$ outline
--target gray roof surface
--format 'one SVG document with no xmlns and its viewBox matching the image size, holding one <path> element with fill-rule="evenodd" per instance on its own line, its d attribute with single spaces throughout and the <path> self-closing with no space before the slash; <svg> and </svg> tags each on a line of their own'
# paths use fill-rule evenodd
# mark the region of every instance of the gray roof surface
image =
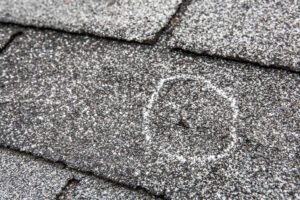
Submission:
<svg viewBox="0 0 300 200">
<path fill-rule="evenodd" d="M 41 159 L 33 158 L 29 156 L 12 151 L 6 149 L 0 148 L 0 200 L 27 199 L 54 199 L 64 185 L 66 184 L 67 180 L 71 178 L 72 174 L 66 170 L 53 165 Z"/>
<path fill-rule="evenodd" d="M 268 66 L 278 66 L 296 71 L 300 71 L 300 2 L 292 0 L 274 1 L 265 1 L 249 0 L 245 1 L 227 0 L 194 0 L 189 6 L 174 31 L 169 45 L 172 47 L 180 48 L 198 53 L 221 56 L 222 57 L 240 59 Z"/>
<path fill-rule="evenodd" d="M 111 37 L 121 39 L 138 41 L 140 42 L 145 41 L 149 42 L 155 40 L 159 31 L 165 27 L 181 2 L 181 0 L 170 0 L 166 1 L 162 0 L 75 0 L 77 1 L 69 0 L 18 0 L 0 0 L 0 21 L 5 22 L 11 22 L 26 25 L 30 25 L 42 27 L 54 28 L 67 31 L 83 33 L 91 33 L 100 36 Z"/>
<path fill-rule="evenodd" d="M 94 200 L 98 199 L 105 200 L 117 199 L 132 200 L 155 200 L 155 199 L 159 200 L 160 199 L 155 197 L 148 194 L 141 190 L 129 189 L 125 187 L 121 187 L 113 183 L 109 182 L 105 180 L 94 177 L 76 173 L 75 177 L 80 181 L 74 186 L 67 189 L 66 195 L 62 196 L 66 200 L 76 200 L 85 199 Z"/>
<path fill-rule="evenodd" d="M 5 46 L 9 41 L 12 36 L 15 32 L 16 31 L 15 28 L 7 26 L 1 26 L 0 31 L 0 50 L 4 48 Z"/>
<path fill-rule="evenodd" d="M 74 168 L 90 172 L 132 187 L 142 187 L 154 194 L 174 199 L 207 198 L 229 197 L 234 198 L 299 198 L 299 155 L 300 83 L 299 74 L 281 70 L 263 68 L 253 65 L 200 56 L 194 56 L 168 49 L 164 38 L 156 45 L 152 46 L 122 43 L 103 39 L 71 35 L 53 32 L 28 30 L 13 43 L 0 57 L 1 69 L 2 73 L 0 79 L 5 86 L 0 90 L 1 121 L 0 144 L 14 147 L 55 161 L 59 160 Z"/>
<path fill-rule="evenodd" d="M 298 1 L 239 1 L 173 0 L 169 1 L 139 0 L 80 1 L 66 0 L 36 1 L 30 0 L 12 1 L 0 0 L 0 199 L 54 199 L 58 200 L 83 199 L 281 199 L 300 199 L 300 78 L 299 7 L 295 6 Z"/>
<path fill-rule="evenodd" d="M 135 190 L 121 186 L 115 184 L 97 177 L 72 170 L 68 168 L 64 168 L 61 164 L 56 163 L 52 163 L 25 153 L 21 153 L 0 147 L 0 199 L 5 200 L 28 199 L 32 200 L 51 199 L 62 199 L 66 200 L 73 199 L 85 199 L 94 200 L 99 199 L 103 200 L 110 199 L 122 199 L 137 200 L 146 199 L 144 200 L 157 199 L 153 196 L 149 195 L 143 191 Z"/>
</svg>

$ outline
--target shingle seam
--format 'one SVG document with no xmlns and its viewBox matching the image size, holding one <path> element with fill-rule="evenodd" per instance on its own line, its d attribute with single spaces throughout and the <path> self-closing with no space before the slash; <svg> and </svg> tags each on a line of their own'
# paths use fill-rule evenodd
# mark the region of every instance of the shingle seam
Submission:
<svg viewBox="0 0 300 200">
<path fill-rule="evenodd" d="M 239 5 L 235 5 L 235 1 L 229 0 L 223 4 L 222 1 L 211 2 L 209 1 L 195 1 L 190 5 L 184 20 L 176 27 L 172 33 L 172 37 L 169 41 L 169 47 L 178 48 L 195 52 L 195 53 L 217 57 L 229 57 L 230 60 L 242 61 L 246 61 L 266 67 L 277 68 L 288 68 L 292 71 L 300 72 L 300 68 L 296 66 L 299 64 L 299 53 L 297 49 L 297 39 L 293 39 L 297 34 L 297 11 L 292 9 L 294 6 L 287 3 L 287 7 L 280 3 L 263 3 L 253 4 L 253 8 L 251 12 L 247 13 L 247 9 L 250 9 L 253 2 L 243 2 Z M 283 22 L 288 20 L 283 20 L 286 16 L 291 22 Z M 240 16 L 236 19 L 233 17 L 238 13 Z M 240 6 L 245 7 L 245 12 L 239 7 Z M 267 22 L 263 16 L 268 16 Z M 274 11 L 266 10 L 270 7 Z M 267 11 L 269 15 L 262 14 Z M 258 23 L 260 19 L 263 25 Z M 258 15 L 255 14 L 255 8 Z M 251 17 L 254 13 L 255 17 Z"/>
<path fill-rule="evenodd" d="M 1 20 L 0 25 L 15 26 L 17 26 L 21 28 L 27 29 L 31 29 L 39 31 L 54 31 L 59 33 L 72 35 L 75 36 L 85 36 L 98 39 L 106 39 L 104 40 L 119 42 L 127 44 L 131 44 L 146 45 L 151 45 L 155 44 L 156 40 L 154 43 L 148 42 L 140 42 L 132 40 L 128 40 L 112 37 L 105 36 L 105 37 L 95 35 L 90 33 L 82 32 L 70 32 L 65 30 L 53 28 L 45 27 L 39 27 L 31 25 L 26 25 L 18 23 L 12 22 L 6 22 L 2 21 Z"/>
<path fill-rule="evenodd" d="M 11 44 L 15 39 L 23 34 L 23 32 L 21 31 L 17 31 L 13 33 L 9 38 L 2 48 L 0 48 L 0 54 L 1 54 L 7 49 L 8 49 Z"/>
<path fill-rule="evenodd" d="M 287 68 L 283 66 L 277 65 L 264 65 L 258 62 L 255 62 L 251 61 L 238 57 L 223 56 L 214 54 L 214 55 L 209 54 L 205 52 L 199 53 L 178 47 L 175 47 L 170 49 L 174 50 L 172 51 L 179 52 L 185 55 L 190 55 L 194 57 L 201 56 L 211 58 L 215 58 L 227 61 L 230 61 L 244 64 L 249 65 L 254 65 L 257 67 L 265 69 L 273 69 L 287 71 L 296 74 L 300 74 L 300 71 L 296 71 L 292 69 Z"/>
<path fill-rule="evenodd" d="M 26 151 L 23 151 L 19 148 L 8 145 L 2 144 L 0 142 L 0 148 L 9 150 L 17 153 L 20 154 L 32 157 L 34 159 L 39 159 L 48 162 L 49 164 L 53 164 L 58 166 L 62 169 L 73 170 L 76 172 L 81 173 L 87 176 L 91 176 L 109 182 L 113 183 L 114 185 L 122 187 L 132 191 L 136 191 L 140 190 L 146 194 L 153 196 L 162 200 L 169 200 L 164 193 L 160 194 L 157 194 L 148 190 L 147 189 L 140 186 L 134 186 L 129 184 L 121 183 L 117 181 L 104 176 L 99 175 L 95 174 L 91 171 L 82 170 L 77 168 L 72 167 L 67 164 L 63 161 L 59 160 L 60 161 L 56 161 L 37 155 L 34 153 Z M 70 179 L 66 183 L 65 187 L 67 187 L 70 181 L 80 181 L 74 177 Z M 61 195 L 61 192 L 59 193 L 58 193 L 56 197 L 60 197 L 58 196 Z M 63 186 L 62 190 L 63 192 L 64 187 Z"/>
<path fill-rule="evenodd" d="M 15 22 L 12 22 L 0 21 L 0 25 L 5 25 L 18 26 L 22 28 L 29 28 L 37 30 L 47 30 L 70 34 L 73 35 L 86 36 L 94 38 L 99 38 L 114 41 L 118 41 L 123 43 L 132 44 L 137 44 L 142 45 L 140 44 L 148 45 L 152 45 L 156 44 L 162 35 L 166 32 L 170 32 L 173 28 L 176 23 L 175 20 L 180 20 L 181 17 L 184 13 L 187 8 L 188 5 L 191 4 L 192 0 L 183 0 L 178 6 L 176 10 L 173 15 L 169 18 L 168 22 L 161 30 L 156 33 L 154 39 L 149 40 L 145 40 L 141 42 L 133 40 L 128 40 L 114 37 L 104 36 L 98 36 L 94 34 L 86 32 L 72 32 L 61 29 L 48 27 L 45 26 L 45 27 L 23 24 Z"/>
<path fill-rule="evenodd" d="M 184 15 L 184 11 L 191 1 L 192 0 L 186 0 L 179 6 L 178 10 L 172 18 L 170 22 L 164 29 L 162 32 L 160 32 L 155 43 L 141 43 L 134 41 L 130 41 L 116 38 L 106 37 L 102 37 L 87 33 L 82 33 L 70 32 L 51 28 L 30 26 L 20 24 L 12 23 L 0 22 L 0 25 L 4 25 L 19 26 L 20 28 L 31 29 L 46 31 L 46 30 L 59 32 L 76 36 L 87 36 L 93 38 L 104 39 L 108 41 L 120 42 L 121 43 L 139 45 L 146 45 L 144 46 L 154 45 L 158 41 L 161 36 L 166 34 L 170 34 L 175 25 L 173 19 L 180 20 L 180 16 Z M 292 69 L 289 69 L 283 66 L 275 65 L 264 65 L 260 63 L 251 61 L 238 57 L 223 56 L 214 54 L 214 55 L 209 54 L 205 52 L 199 53 L 180 48 L 181 47 L 174 47 L 170 48 L 181 53 L 196 56 L 204 56 L 212 58 L 217 58 L 222 59 L 228 61 L 233 61 L 245 64 L 250 64 L 258 66 L 258 67 L 275 69 L 288 71 L 293 73 L 300 74 L 300 71 L 296 71 Z M 16 38 L 24 34 L 24 31 L 19 30 L 12 34 L 9 39 L 1 49 L 0 47 L 0 54 L 2 54 L 11 44 Z"/>
<path fill-rule="evenodd" d="M 173 29 L 175 25 L 181 18 L 184 14 L 188 6 L 191 4 L 192 0 L 183 0 L 182 3 L 179 4 L 174 14 L 169 18 L 169 22 L 158 32 L 157 32 L 155 37 L 153 41 L 152 39 L 152 44 L 155 44 L 160 38 L 163 34 L 168 33 L 169 35 Z"/>
<path fill-rule="evenodd" d="M 44 161 L 50 164 L 52 164 L 56 165 L 62 169 L 68 168 L 67 167 L 67 165 L 62 162 L 58 161 L 53 161 L 49 159 L 41 157 L 37 155 L 36 155 L 33 153 L 25 151 L 20 150 L 22 149 L 17 148 L 7 145 L 0 144 L 0 149 L 4 149 L 9 150 L 16 153 L 21 155 L 33 157 L 31 158 L 35 159 L 39 159 Z"/>
<path fill-rule="evenodd" d="M 61 187 L 61 191 L 56 195 L 55 200 L 59 200 L 63 197 L 64 193 L 67 193 L 68 191 L 68 187 L 72 186 L 73 184 L 75 188 L 79 185 L 77 184 L 80 184 L 80 180 L 78 180 L 73 177 L 73 178 L 70 179 L 66 181 L 66 183 L 62 189 Z"/>
</svg>

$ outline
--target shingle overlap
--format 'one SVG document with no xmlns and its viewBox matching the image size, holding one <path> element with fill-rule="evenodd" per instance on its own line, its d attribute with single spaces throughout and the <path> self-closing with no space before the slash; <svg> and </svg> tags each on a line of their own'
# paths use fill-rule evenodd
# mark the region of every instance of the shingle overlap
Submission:
<svg viewBox="0 0 300 200">
<path fill-rule="evenodd" d="M 170 41 L 170 46 L 202 54 L 206 54 L 228 58 L 239 59 L 256 63 L 266 66 L 274 66 L 281 67 L 295 71 L 300 71 L 300 12 L 299 1 L 288 0 L 278 1 L 273 0 L 269 1 L 245 0 L 241 1 L 231 0 L 195 0 L 189 5 L 183 16 L 179 21 L 179 23 L 173 31 L 173 36 Z"/>
<path fill-rule="evenodd" d="M 158 33 L 163 27 L 167 25 L 169 20 L 175 12 L 182 0 L 169 0 L 167 1 L 161 0 L 104 0 L 38 0 L 40 1 L 33 0 L 0 0 L 0 21 L 5 22 L 42 27 L 53 28 L 67 31 L 83 33 L 89 33 L 101 36 L 141 42 L 149 42 L 155 40 Z"/>
<path fill-rule="evenodd" d="M 29 30 L 6 50 L 0 57 L 1 81 L 3 85 L 0 90 L 0 143 L 14 147 L 55 161 L 59 160 L 70 166 L 97 174 L 134 187 L 140 186 L 156 194 L 175 199 L 208 198 L 226 197 L 231 198 L 299 198 L 298 178 L 299 154 L 297 150 L 299 143 L 300 78 L 298 74 L 283 70 L 267 69 L 253 65 L 211 58 L 187 55 L 167 49 L 163 46 L 151 46 L 123 43 L 88 37 L 70 35 L 47 31 L 37 31 Z"/>
<path fill-rule="evenodd" d="M 0 199 L 6 200 L 27 199 L 54 199 L 61 190 L 66 183 L 69 178 L 70 180 L 72 173 L 65 170 L 60 167 L 54 165 L 41 159 L 34 158 L 31 156 L 26 155 L 2 148 L 0 148 Z"/>
<path fill-rule="evenodd" d="M 4 48 L 6 44 L 7 44 L 12 36 L 17 32 L 18 32 L 16 28 L 15 27 L 0 25 L 0 50 Z"/>
</svg>

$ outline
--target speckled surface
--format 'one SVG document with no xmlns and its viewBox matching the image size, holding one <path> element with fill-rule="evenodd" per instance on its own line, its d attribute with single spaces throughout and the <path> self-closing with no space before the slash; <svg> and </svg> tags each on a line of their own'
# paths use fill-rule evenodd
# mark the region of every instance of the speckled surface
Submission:
<svg viewBox="0 0 300 200">
<path fill-rule="evenodd" d="M 64 193 L 63 192 L 59 199 L 70 200 L 78 200 L 82 199 L 97 200 L 99 199 L 104 200 L 112 200 L 116 199 L 125 200 L 160 200 L 160 199 L 148 194 L 143 191 L 139 189 L 135 189 L 127 188 L 121 185 L 118 185 L 96 177 L 90 176 L 85 175 L 80 173 L 75 173 L 75 178 L 73 182 L 69 184 Z"/>
<path fill-rule="evenodd" d="M 170 0 L 166 1 L 162 0 L 75 0 L 41 0 L 37 1 L 33 0 L 13 0 L 9 1 L 5 0 L 0 0 L 0 21 L 5 22 L 11 22 L 25 25 L 29 25 L 41 27 L 48 27 L 67 31 L 83 33 L 89 33 L 101 36 L 141 42 L 147 41 L 148 42 L 155 40 L 157 34 L 169 21 L 181 2 L 181 0 Z"/>
<path fill-rule="evenodd" d="M 148 195 L 141 191 L 129 190 L 104 181 L 100 179 L 89 177 L 85 177 L 85 178 L 81 180 L 79 185 L 74 193 L 74 198 L 72 199 L 101 199 L 105 200 L 116 199 L 141 200 L 153 200 L 157 199 L 153 196 Z"/>
<path fill-rule="evenodd" d="M 0 200 L 11 200 L 28 199 L 32 200 L 49 199 L 65 200 L 78 199 L 104 199 L 108 200 L 115 199 L 127 199 L 134 200 L 143 199 L 148 200 L 153 199 L 159 199 L 140 190 L 136 189 L 127 188 L 121 185 L 118 185 L 94 176 L 85 174 L 66 168 L 60 164 L 56 163 L 52 163 L 25 153 L 21 153 L 16 151 L 0 147 Z"/>
<path fill-rule="evenodd" d="M 180 48 L 202 54 L 215 55 L 228 58 L 240 59 L 256 63 L 267 66 L 278 66 L 295 71 L 300 71 L 300 2 L 291 0 L 275 1 L 274 0 L 268 1 L 245 0 L 241 1 L 231 0 L 195 0 L 190 4 L 176 27 L 173 31 L 173 36 L 168 44 L 172 47 Z"/>
<path fill-rule="evenodd" d="M 0 148 L 0 199 L 6 200 L 29 199 L 33 200 L 46 199 L 54 199 L 61 189 L 71 177 L 72 173 L 57 166 L 41 159 L 34 158 L 30 156 L 13 151 L 2 148 Z"/>
<path fill-rule="evenodd" d="M 134 187 L 140 186 L 155 194 L 174 199 L 225 198 L 239 199 L 246 198 L 295 198 L 299 198 L 299 155 L 300 83 L 299 74 L 281 70 L 262 68 L 253 65 L 202 57 L 187 55 L 166 49 L 164 45 L 150 46 L 122 43 L 86 37 L 48 32 L 28 31 L 16 40 L 0 57 L 1 68 L 0 81 L 5 86 L 0 89 L 0 143 L 24 150 L 49 159 L 63 161 L 69 166 L 94 173 L 124 184 Z"/>
<path fill-rule="evenodd" d="M 4 49 L 4 47 L 10 39 L 11 37 L 15 32 L 14 28 L 2 25 L 0 25 L 0 51 L 3 47 Z"/>
</svg>

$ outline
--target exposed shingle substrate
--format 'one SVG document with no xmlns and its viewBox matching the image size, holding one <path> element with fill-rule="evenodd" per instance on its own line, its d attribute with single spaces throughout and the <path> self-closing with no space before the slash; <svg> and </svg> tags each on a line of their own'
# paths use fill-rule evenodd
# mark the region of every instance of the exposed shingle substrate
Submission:
<svg viewBox="0 0 300 200">
<path fill-rule="evenodd" d="M 300 12 L 299 1 L 286 0 L 280 1 L 261 1 L 251 0 L 247 1 L 225 0 L 196 0 L 189 5 L 184 17 L 180 20 L 179 24 L 173 31 L 173 36 L 170 41 L 170 46 L 200 53 L 244 60 L 257 63 L 268 66 L 278 66 L 296 71 L 300 71 Z M 298 5 L 294 4 L 298 2 Z"/>
<path fill-rule="evenodd" d="M 22 154 L 6 149 L 0 148 L 0 199 L 10 200 L 21 199 L 54 199 L 56 195 L 66 183 L 68 179 L 72 177 L 72 173 L 67 171 L 47 162 L 40 159 L 33 158 L 32 156 Z"/>
<path fill-rule="evenodd" d="M 13 0 L 9 1 L 5 0 L 0 0 L 0 21 L 5 22 L 11 22 L 26 25 L 59 29 L 67 31 L 83 33 L 91 33 L 99 36 L 110 37 L 121 39 L 139 41 L 137 42 L 151 41 L 155 39 L 156 35 L 168 22 L 181 2 L 181 0 L 170 0 L 166 1 L 162 0 L 89 0 L 41 0 L 37 1 L 33 0 Z"/>
<path fill-rule="evenodd" d="M 252 65 L 202 57 L 187 56 L 158 46 L 152 47 L 133 44 L 121 44 L 116 42 L 49 32 L 28 31 L 25 35 L 16 39 L 15 43 L 0 56 L 0 81 L 4 84 L 0 89 L 0 143 L 24 150 L 54 160 L 60 160 L 72 167 L 98 174 L 118 182 L 142 187 L 156 194 L 163 194 L 167 197 L 175 199 L 212 198 L 226 197 L 234 199 L 251 198 L 299 198 L 299 154 L 300 84 L 299 74 L 281 70 L 262 68 Z"/>
</svg>

